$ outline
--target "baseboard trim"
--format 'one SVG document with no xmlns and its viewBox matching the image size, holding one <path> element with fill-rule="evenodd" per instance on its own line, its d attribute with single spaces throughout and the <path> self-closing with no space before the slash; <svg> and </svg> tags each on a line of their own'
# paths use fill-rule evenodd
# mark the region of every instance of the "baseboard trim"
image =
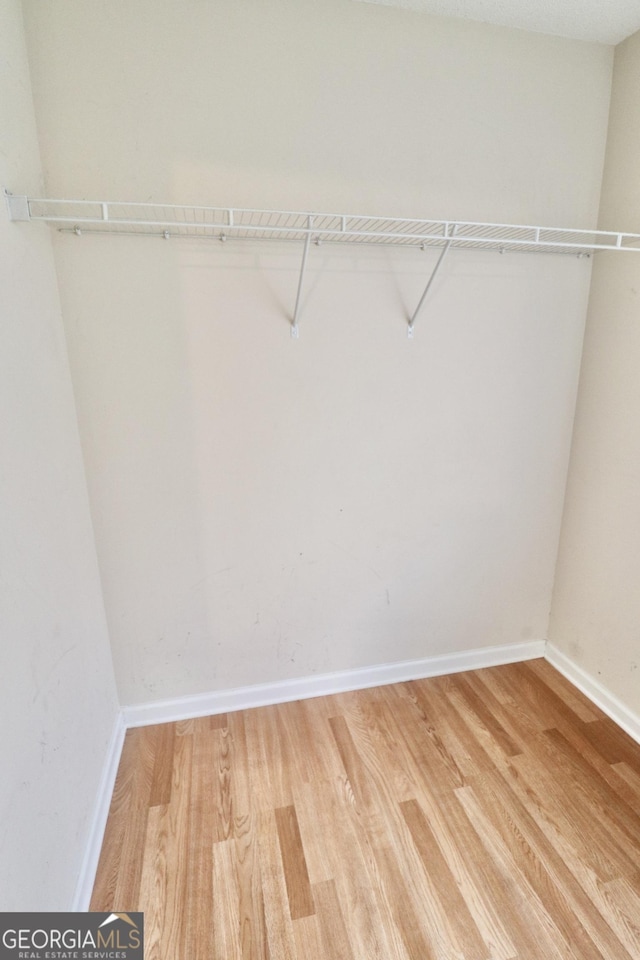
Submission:
<svg viewBox="0 0 640 960">
<path fill-rule="evenodd" d="M 123 718 L 127 728 L 183 720 L 244 709 L 362 689 L 392 683 L 441 675 L 543 657 L 545 649 L 545 640 L 541 640 L 476 649 L 416 660 L 404 661 L 249 686 L 228 690 L 223 690 L 144 704 L 123 707 Z"/>
<path fill-rule="evenodd" d="M 72 905 L 72 912 L 84 912 L 88 910 L 91 898 L 114 786 L 120 760 L 126 729 L 122 711 L 118 711 L 112 733 L 108 744 L 95 806 L 90 823 L 88 837 Z"/>
<path fill-rule="evenodd" d="M 545 651 L 545 659 L 563 675 L 637 742 L 640 743 L 640 716 L 629 709 L 626 705 L 590 674 L 574 662 L 552 644 L 548 642 Z"/>
</svg>

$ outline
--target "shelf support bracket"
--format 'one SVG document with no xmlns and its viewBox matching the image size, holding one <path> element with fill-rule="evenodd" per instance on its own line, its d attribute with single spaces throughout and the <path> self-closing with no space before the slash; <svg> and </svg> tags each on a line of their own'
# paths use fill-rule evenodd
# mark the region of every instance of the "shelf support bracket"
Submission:
<svg viewBox="0 0 640 960">
<path fill-rule="evenodd" d="M 299 279 L 296 299 L 291 327 L 291 337 L 297 339 L 299 335 L 298 319 L 300 308 L 301 298 L 311 236 L 313 217 L 308 216 L 307 233 L 305 238 Z"/>
<path fill-rule="evenodd" d="M 409 322 L 407 333 L 408 339 L 413 339 L 415 321 L 419 313 L 422 308 L 430 289 L 441 266 L 453 242 L 453 231 L 442 250 L 418 304 Z"/>
<path fill-rule="evenodd" d="M 28 221 L 31 219 L 29 207 L 29 202 L 27 196 L 14 196 L 5 189 L 5 196 L 9 220 L 12 221 Z"/>
</svg>

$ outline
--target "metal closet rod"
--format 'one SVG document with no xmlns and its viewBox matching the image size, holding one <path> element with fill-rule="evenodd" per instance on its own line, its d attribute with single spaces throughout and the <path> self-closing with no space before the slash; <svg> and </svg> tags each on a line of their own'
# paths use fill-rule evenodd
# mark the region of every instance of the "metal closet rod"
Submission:
<svg viewBox="0 0 640 960">
<path fill-rule="evenodd" d="M 5 190 L 9 219 L 16 221 L 45 221 L 63 231 L 161 236 L 165 238 L 219 239 L 294 240 L 304 244 L 294 311 L 291 320 L 291 335 L 297 338 L 302 295 L 311 242 L 397 245 L 440 248 L 440 254 L 416 308 L 408 321 L 408 336 L 412 338 L 415 322 L 444 259 L 452 247 L 570 254 L 588 256 L 597 251 L 640 251 L 640 235 L 625 232 L 435 219 L 385 218 L 376 216 L 150 203 L 95 200 L 76 200 L 14 196 Z"/>
</svg>

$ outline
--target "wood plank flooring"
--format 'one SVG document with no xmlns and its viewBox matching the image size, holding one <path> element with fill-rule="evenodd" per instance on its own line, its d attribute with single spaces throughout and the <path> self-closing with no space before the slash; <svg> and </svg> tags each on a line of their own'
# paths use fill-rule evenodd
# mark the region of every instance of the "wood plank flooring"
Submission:
<svg viewBox="0 0 640 960">
<path fill-rule="evenodd" d="M 638 960 L 640 956 L 640 748 L 546 662 L 541 660 L 128 731 L 114 792 L 91 908 L 100 911 L 145 911 L 146 960 L 517 960 Z"/>
</svg>

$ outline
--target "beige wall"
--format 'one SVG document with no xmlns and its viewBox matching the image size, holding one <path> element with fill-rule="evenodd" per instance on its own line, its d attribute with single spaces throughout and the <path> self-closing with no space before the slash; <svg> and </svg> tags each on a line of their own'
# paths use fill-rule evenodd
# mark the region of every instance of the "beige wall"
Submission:
<svg viewBox="0 0 640 960">
<path fill-rule="evenodd" d="M 600 255 L 594 267 L 568 487 L 549 637 L 567 654 L 634 711 L 640 711 L 640 593 L 637 580 L 640 567 L 640 369 L 640 327 L 638 323 L 639 263 L 635 256 Z M 616 48 L 609 134 L 600 216 L 601 227 L 640 232 L 640 32 Z"/>
<path fill-rule="evenodd" d="M 390 216 L 436 216 L 521 223 L 536 222 L 581 227 L 597 217 L 613 48 L 342 0 L 115 0 L 92 4 L 81 0 L 25 0 L 24 5 L 39 132 L 47 187 L 53 195 L 132 199 L 374 213 Z"/>
<path fill-rule="evenodd" d="M 299 342 L 290 341 L 286 317 L 295 296 L 299 249 L 61 236 L 55 248 L 101 571 L 120 694 L 124 704 L 546 636 L 591 263 L 574 259 L 452 252 L 411 341 L 406 340 L 406 315 L 417 301 L 433 261 L 431 253 L 313 249 Z M 141 199 L 590 225 L 597 213 L 613 52 L 608 48 L 349 2 L 109 2 L 27 0 L 26 21 L 47 190 L 54 195 Z"/>
<path fill-rule="evenodd" d="M 71 907 L 117 705 L 62 323 L 50 237 L 46 229 L 9 223 L 3 208 L 0 212 L 0 635 L 2 647 L 0 777 L 0 910 L 63 910 Z M 37 193 L 41 188 L 41 176 L 20 7 L 18 0 L 0 0 L 0 185 Z"/>
</svg>

